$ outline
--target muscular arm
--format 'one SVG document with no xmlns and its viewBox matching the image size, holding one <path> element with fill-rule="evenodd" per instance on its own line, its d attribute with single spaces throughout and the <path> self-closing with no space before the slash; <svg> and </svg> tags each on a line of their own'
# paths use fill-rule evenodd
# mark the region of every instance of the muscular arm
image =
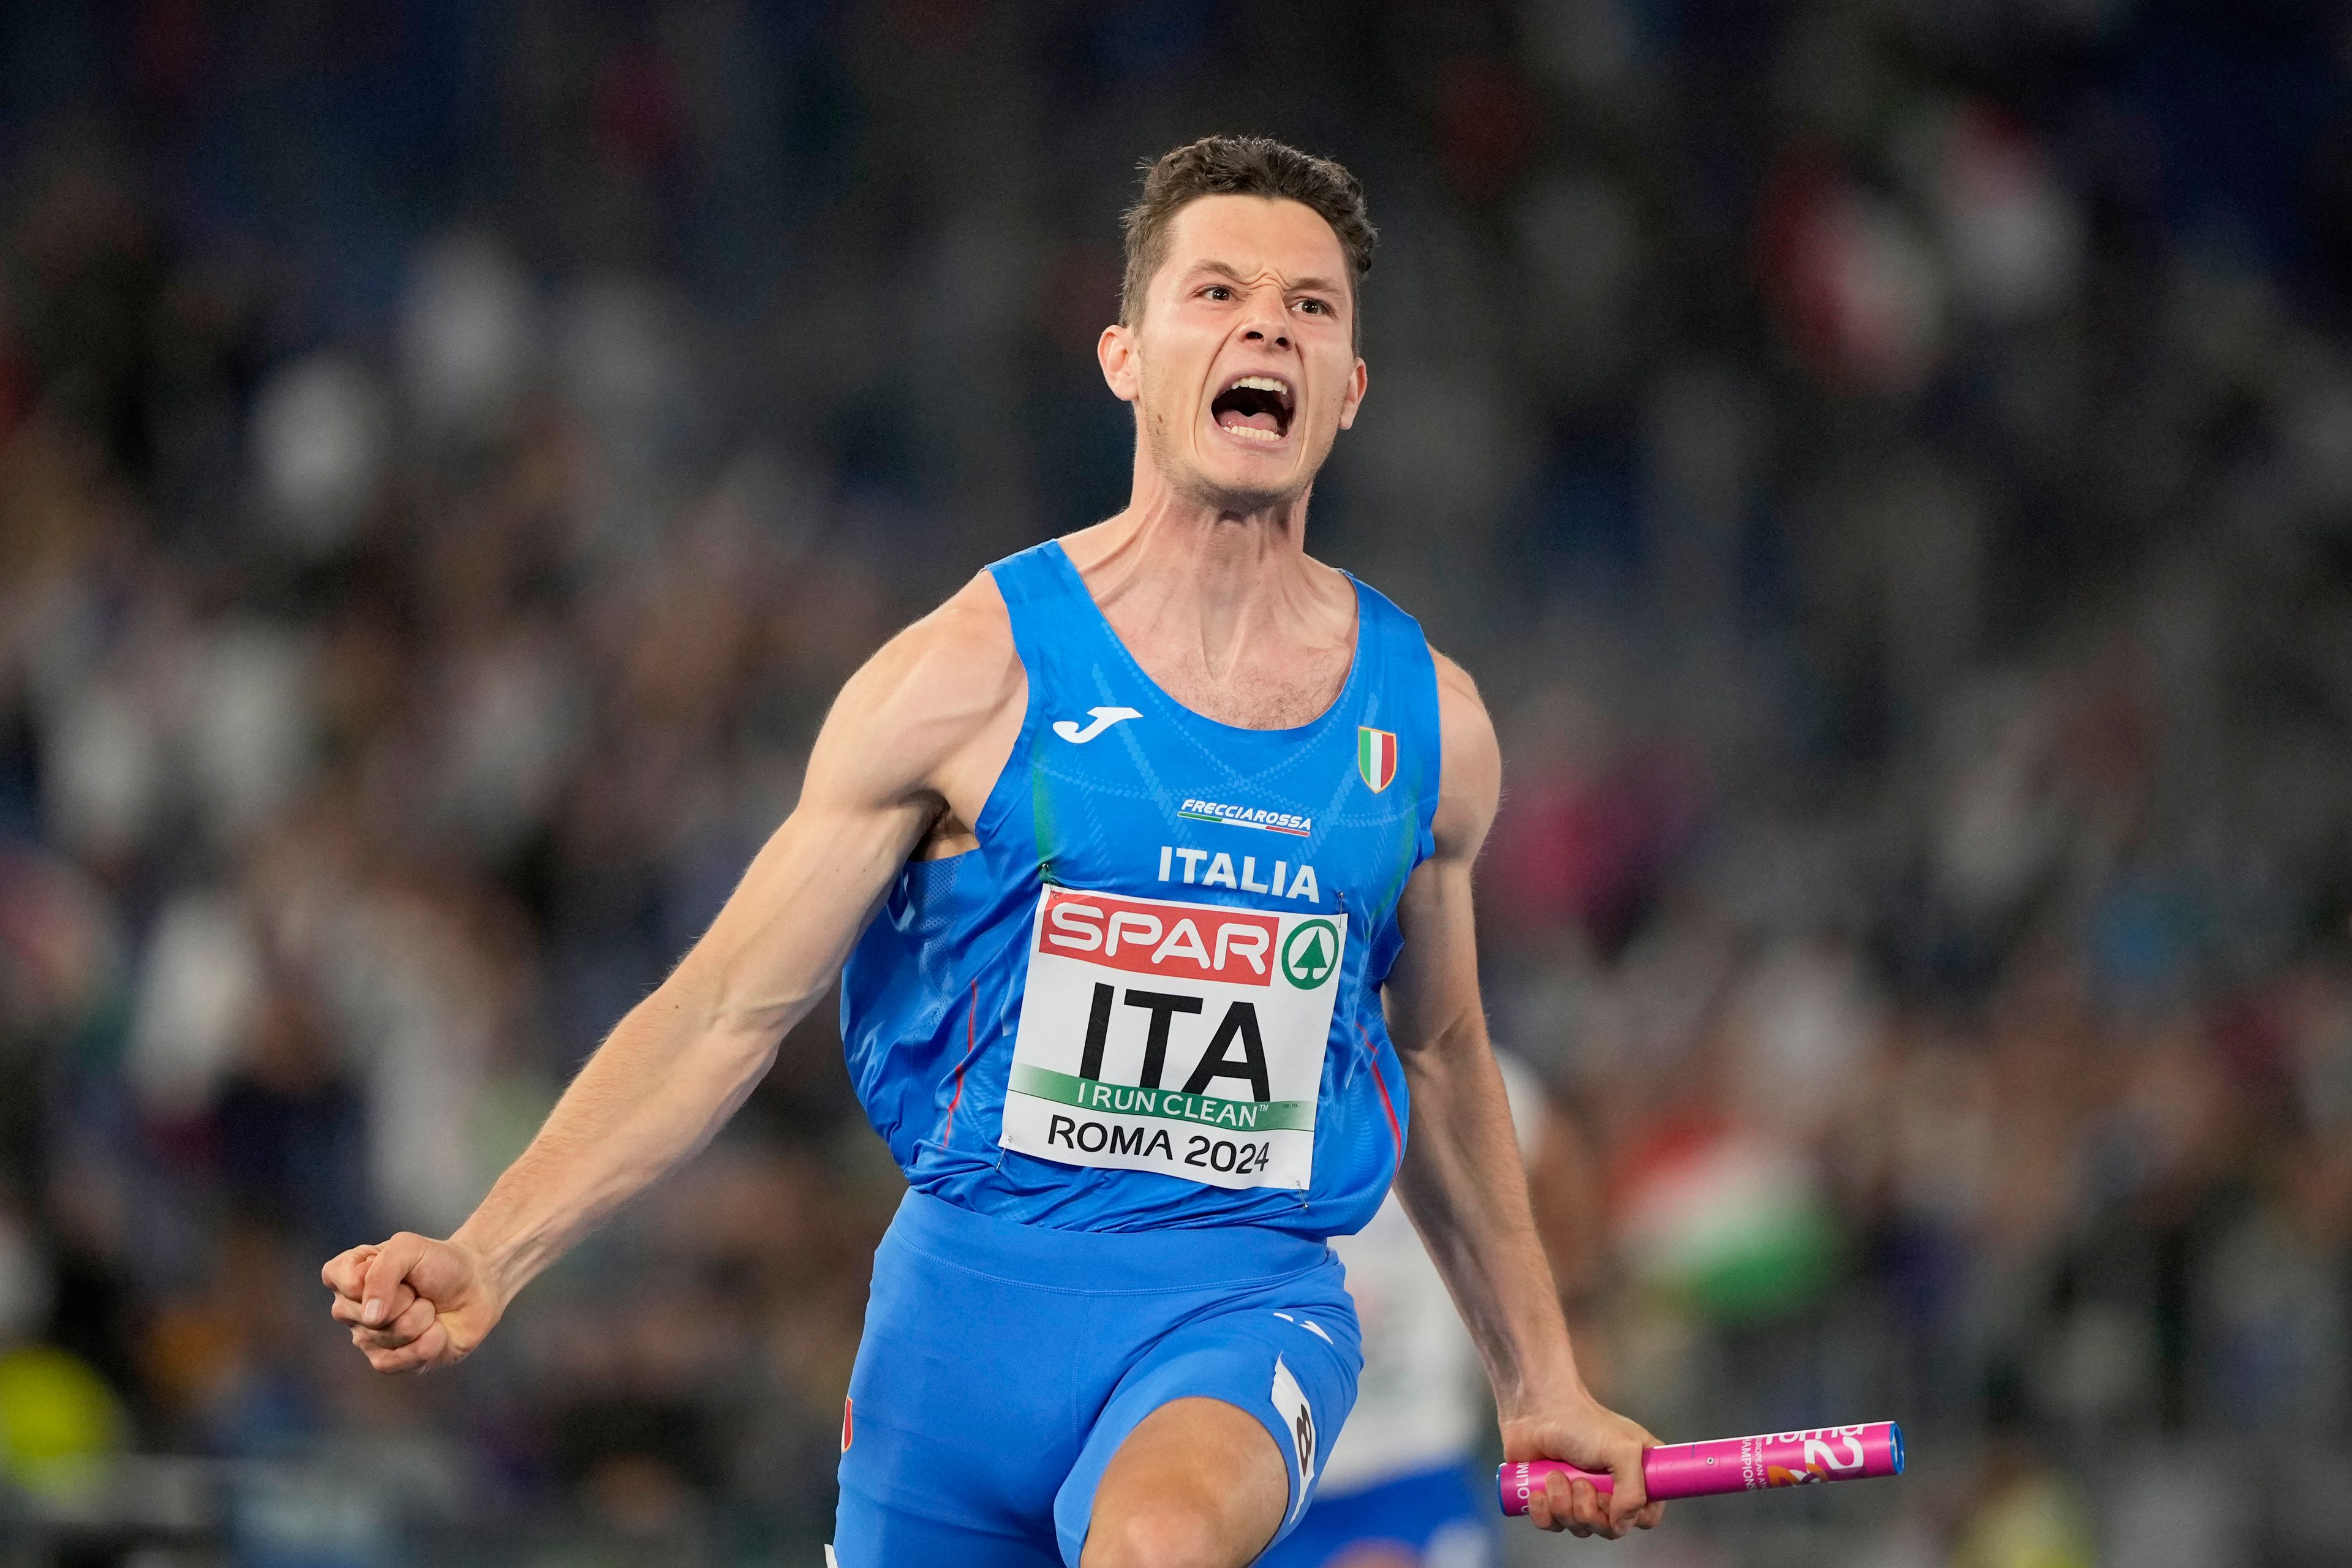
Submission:
<svg viewBox="0 0 2352 1568">
<path fill-rule="evenodd" d="M 785 1033 L 820 999 L 895 876 L 930 828 L 944 819 L 973 820 L 1017 731 L 1026 687 L 993 584 L 983 577 L 887 645 L 844 689 L 814 744 L 799 805 L 760 852 L 709 930 L 656 991 L 624 1017 L 563 1094 L 537 1136 L 447 1243 L 406 1234 L 341 1256 L 324 1269 L 339 1317 L 380 1371 L 417 1370 L 462 1359 L 487 1334 L 514 1294 L 604 1217 L 705 1144 L 765 1074 Z"/>
<path fill-rule="evenodd" d="M 1580 1481 L 1532 1510 L 1540 1524 L 1612 1535 L 1658 1518 L 1640 1487 L 1640 1453 L 1647 1433 L 1594 1403 L 1579 1374 L 1548 1263 L 1532 1218 L 1526 1178 L 1500 1076 L 1493 1059 L 1477 984 L 1470 870 L 1497 808 L 1500 769 L 1493 728 L 1467 675 L 1441 658 L 1439 675 L 1444 765 L 1433 855 L 1410 879 L 1399 910 L 1406 942 L 1386 983 L 1387 1011 L 1412 1094 L 1412 1127 L 1396 1189 L 1474 1336 L 1493 1383 L 1507 1458 L 1559 1458 L 1615 1475 L 1613 1503 Z"/>
</svg>

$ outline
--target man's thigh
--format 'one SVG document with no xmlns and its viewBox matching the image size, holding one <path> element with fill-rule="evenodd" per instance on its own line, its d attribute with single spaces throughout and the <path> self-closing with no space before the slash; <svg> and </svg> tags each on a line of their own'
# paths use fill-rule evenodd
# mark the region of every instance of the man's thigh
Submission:
<svg viewBox="0 0 2352 1568">
<path fill-rule="evenodd" d="M 1052 1519 L 1054 1500 L 1087 1435 L 1084 1418 L 1114 1387 L 1118 1364 L 1091 1331 L 1085 1297 L 1032 1288 L 942 1265 L 911 1247 L 896 1226 L 878 1249 L 866 1316 L 844 1415 L 835 1548 L 841 1568 L 888 1568 L 934 1563 L 984 1568 L 1058 1568 L 1060 1553 Z"/>
<path fill-rule="evenodd" d="M 1160 1406 L 1141 1421 L 1118 1447 L 1096 1489 L 1087 1537 L 1082 1549 L 1081 1568 L 1221 1568 L 1252 1563 L 1282 1525 L 1290 1495 L 1290 1471 L 1285 1456 L 1255 1416 L 1218 1399 L 1189 1396 Z"/>
<path fill-rule="evenodd" d="M 1164 1337 L 1130 1369 L 1106 1406 L 1055 1500 L 1055 1521 L 1066 1561 L 1090 1568 L 1138 1560 L 1133 1549 L 1156 1541 L 1171 1561 L 1245 1564 L 1296 1521 L 1311 1498 L 1323 1447 L 1351 1408 L 1361 1363 L 1351 1304 L 1339 1290 L 1335 1299 L 1310 1295 L 1280 1308 L 1255 1303 L 1194 1321 Z"/>
<path fill-rule="evenodd" d="M 901 1506 L 882 1505 L 845 1487 L 837 1505 L 835 1538 L 826 1560 L 829 1568 L 892 1568 L 900 1564 L 954 1564 L 956 1568 L 1062 1568 L 1060 1552 L 1028 1534 L 1012 1533 L 977 1522 L 929 1516 Z"/>
</svg>

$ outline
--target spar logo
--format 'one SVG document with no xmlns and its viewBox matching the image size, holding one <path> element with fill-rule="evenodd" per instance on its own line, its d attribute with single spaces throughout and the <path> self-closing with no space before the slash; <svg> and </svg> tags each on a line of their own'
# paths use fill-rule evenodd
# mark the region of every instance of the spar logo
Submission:
<svg viewBox="0 0 2352 1568">
<path fill-rule="evenodd" d="M 1340 945 L 1337 927 L 1328 920 L 1317 919 L 1303 921 L 1293 929 L 1281 949 L 1280 963 L 1285 978 L 1294 986 L 1310 991 L 1325 984 L 1335 972 Z"/>
<path fill-rule="evenodd" d="M 1274 947 L 1281 926 L 1278 918 L 1242 910 L 1182 909 L 1056 889 L 1049 894 L 1037 950 L 1072 956 L 1082 954 L 1091 963 L 1141 974 L 1261 986 L 1271 984 Z M 1301 927 L 1320 926 L 1330 933 L 1327 952 L 1338 952 L 1337 931 L 1328 921 L 1315 920 Z M 1282 953 L 1286 975 L 1289 974 L 1290 950 L 1298 945 L 1296 933 Z"/>
</svg>

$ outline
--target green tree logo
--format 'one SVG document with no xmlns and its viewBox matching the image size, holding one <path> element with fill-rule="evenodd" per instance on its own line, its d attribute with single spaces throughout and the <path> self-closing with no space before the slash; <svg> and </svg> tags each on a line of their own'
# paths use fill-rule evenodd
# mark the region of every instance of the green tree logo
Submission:
<svg viewBox="0 0 2352 1568">
<path fill-rule="evenodd" d="M 1297 988 L 1312 990 L 1326 983 L 1337 971 L 1339 950 L 1339 933 L 1331 921 L 1318 919 L 1303 921 L 1291 931 L 1283 945 L 1279 958 L 1285 977 Z"/>
</svg>

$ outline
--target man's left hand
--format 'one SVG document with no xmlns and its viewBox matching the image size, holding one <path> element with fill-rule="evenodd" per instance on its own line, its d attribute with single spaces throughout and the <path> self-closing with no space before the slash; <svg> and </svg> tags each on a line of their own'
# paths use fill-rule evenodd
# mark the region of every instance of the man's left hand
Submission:
<svg viewBox="0 0 2352 1568">
<path fill-rule="evenodd" d="M 1607 1471 L 1612 1479 L 1612 1492 L 1604 1494 L 1590 1482 L 1553 1473 L 1529 1500 L 1528 1515 L 1539 1527 L 1555 1531 L 1565 1530 L 1579 1537 L 1622 1538 L 1630 1528 L 1652 1529 L 1661 1521 L 1664 1504 L 1648 1500 L 1642 1470 L 1642 1454 L 1659 1441 L 1638 1424 L 1611 1411 L 1580 1390 L 1578 1394 L 1546 1409 L 1504 1420 L 1501 1426 L 1506 1460 L 1558 1459 L 1592 1472 Z"/>
</svg>

